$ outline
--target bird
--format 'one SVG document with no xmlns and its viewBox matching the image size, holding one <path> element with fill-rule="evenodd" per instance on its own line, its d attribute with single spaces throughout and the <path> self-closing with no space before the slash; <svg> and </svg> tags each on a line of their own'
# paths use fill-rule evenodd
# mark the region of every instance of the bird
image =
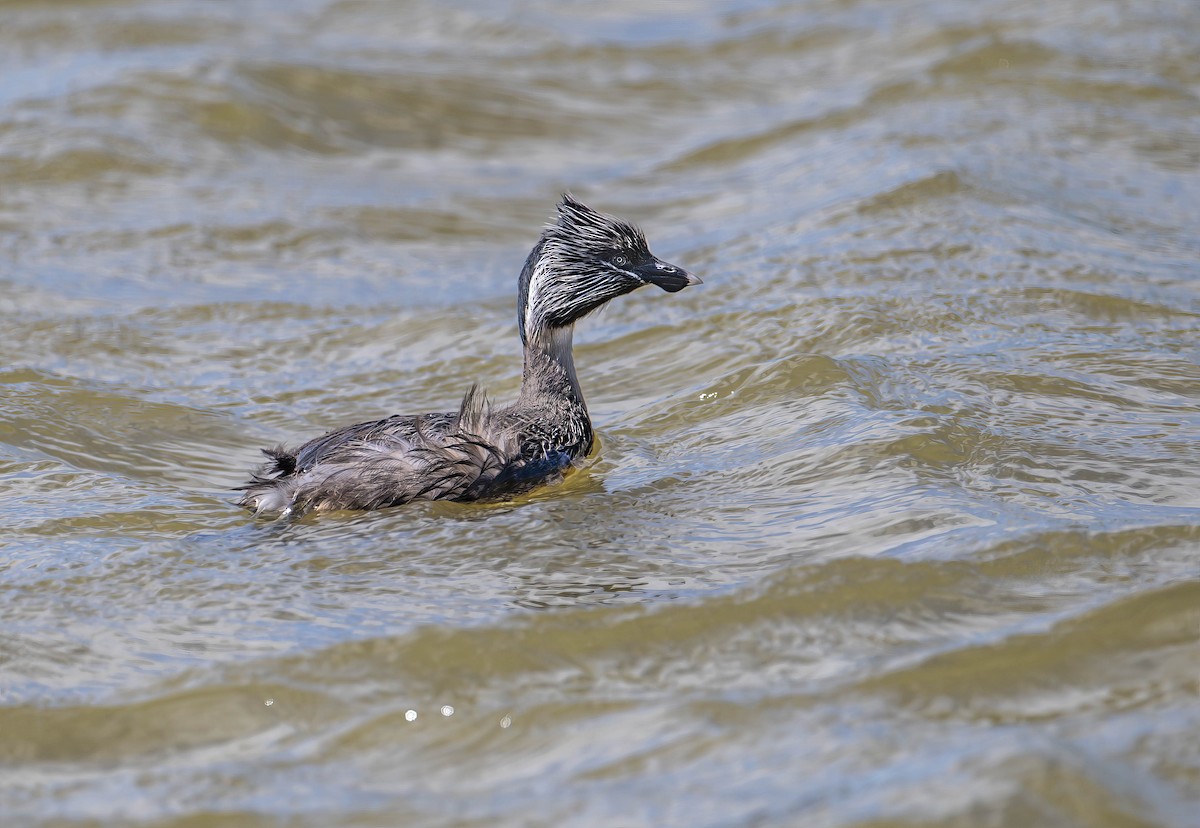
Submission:
<svg viewBox="0 0 1200 828">
<path fill-rule="evenodd" d="M 269 460 L 242 485 L 239 505 L 259 515 L 297 516 L 311 512 L 382 509 L 415 501 L 446 500 L 464 502 L 507 499 L 537 487 L 562 481 L 564 471 L 591 451 L 595 435 L 573 359 L 573 335 L 576 322 L 617 297 L 651 284 L 672 293 L 702 282 L 696 276 L 651 254 L 643 233 L 633 224 L 591 209 L 568 193 L 561 196 L 553 220 L 547 224 L 525 261 L 518 280 L 518 324 L 524 359 L 521 386 L 515 403 L 495 407 L 476 383 L 467 391 L 456 412 L 391 416 L 334 430 L 291 449 L 281 445 L 263 451 Z"/>
</svg>

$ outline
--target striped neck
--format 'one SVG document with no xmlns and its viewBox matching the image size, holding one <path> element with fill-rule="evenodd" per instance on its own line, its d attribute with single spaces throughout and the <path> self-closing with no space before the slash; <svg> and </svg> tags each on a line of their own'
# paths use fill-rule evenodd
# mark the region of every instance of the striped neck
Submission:
<svg viewBox="0 0 1200 828">
<path fill-rule="evenodd" d="M 520 402 L 528 405 L 543 403 L 548 400 L 560 400 L 564 398 L 586 413 L 586 406 L 576 372 L 573 357 L 573 324 L 562 327 L 530 331 L 525 345 L 523 377 L 520 394 Z"/>
</svg>

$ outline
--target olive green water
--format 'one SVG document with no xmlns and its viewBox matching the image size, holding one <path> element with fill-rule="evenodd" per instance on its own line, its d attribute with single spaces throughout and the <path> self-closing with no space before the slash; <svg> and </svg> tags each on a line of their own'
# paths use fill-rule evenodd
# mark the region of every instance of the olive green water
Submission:
<svg viewBox="0 0 1200 828">
<path fill-rule="evenodd" d="M 1200 809 L 1200 5 L 1179 2 L 714 0 L 675 3 L 107 0 L 0 2 L 0 826 L 284 826 L 1198 826 Z M 258 461 L 257 448 L 391 413 L 451 409 L 474 380 L 509 398 L 520 382 L 514 282 L 524 257 L 562 189 L 643 225 L 656 253 L 699 273 L 706 284 L 674 296 L 643 289 L 583 325 L 576 356 L 602 444 L 594 463 L 561 485 L 508 505 L 425 505 L 277 524 L 249 518 L 229 492 Z"/>
</svg>

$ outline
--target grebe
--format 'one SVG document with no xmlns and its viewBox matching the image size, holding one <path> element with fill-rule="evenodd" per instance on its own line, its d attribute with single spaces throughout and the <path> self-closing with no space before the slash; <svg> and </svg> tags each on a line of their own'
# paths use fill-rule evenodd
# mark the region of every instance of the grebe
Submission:
<svg viewBox="0 0 1200 828">
<path fill-rule="evenodd" d="M 561 479 L 563 470 L 592 448 L 593 430 L 573 362 L 572 345 L 574 323 L 612 299 L 652 283 L 671 293 L 702 282 L 697 277 L 652 255 L 640 230 L 626 222 L 595 211 L 566 194 L 557 205 L 557 220 L 547 226 L 525 262 L 518 282 L 518 324 L 524 351 L 524 368 L 518 400 L 509 406 L 493 408 L 476 385 L 467 392 L 457 412 L 393 416 L 332 431 L 291 451 L 281 446 L 263 452 L 272 460 L 241 487 L 240 505 L 259 513 L 299 514 L 316 510 L 371 510 L 421 500 L 469 501 L 501 498 Z"/>
</svg>

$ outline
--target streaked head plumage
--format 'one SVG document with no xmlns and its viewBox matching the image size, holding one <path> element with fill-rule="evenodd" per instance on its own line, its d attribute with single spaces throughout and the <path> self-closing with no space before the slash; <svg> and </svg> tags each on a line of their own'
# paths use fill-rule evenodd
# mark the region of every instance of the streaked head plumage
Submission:
<svg viewBox="0 0 1200 828">
<path fill-rule="evenodd" d="M 631 223 L 593 210 L 569 194 L 563 194 L 557 208 L 556 220 L 548 225 L 527 260 L 520 279 L 518 313 L 523 343 L 549 330 L 569 325 L 616 297 L 653 282 L 671 293 L 701 281 L 682 269 L 658 260 L 650 252 L 643 233 Z"/>
<path fill-rule="evenodd" d="M 547 226 L 543 237 L 557 248 L 552 252 L 569 257 L 584 256 L 601 256 L 615 252 L 650 254 L 644 235 L 640 229 L 628 222 L 596 211 L 580 202 L 568 193 L 564 193 L 557 206 L 557 220 Z"/>
</svg>

